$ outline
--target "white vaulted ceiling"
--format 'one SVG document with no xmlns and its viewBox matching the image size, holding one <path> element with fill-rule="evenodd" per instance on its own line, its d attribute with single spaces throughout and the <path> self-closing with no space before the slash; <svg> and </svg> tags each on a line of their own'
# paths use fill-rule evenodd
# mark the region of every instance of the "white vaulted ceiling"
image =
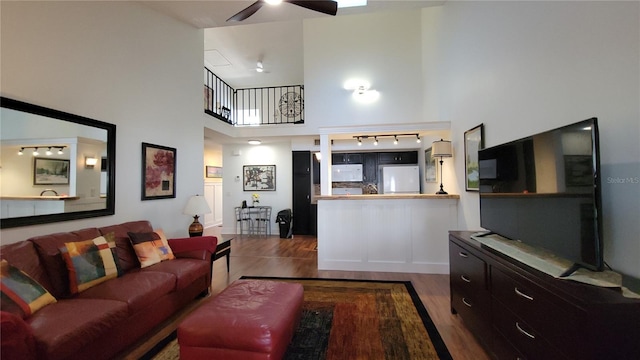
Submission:
<svg viewBox="0 0 640 360">
<path fill-rule="evenodd" d="M 244 88 L 304 84 L 303 39 L 303 19 L 331 16 L 290 4 L 284 3 L 276 7 L 264 6 L 252 16 L 241 22 L 226 22 L 227 19 L 254 2 L 241 0 L 229 1 L 219 1 L 144 1 L 143 4 L 198 28 L 204 29 L 204 54 L 205 64 L 217 75 L 234 88 Z M 388 11 L 397 11 L 442 5 L 445 1 L 413 1 L 395 0 L 389 1 L 369 0 L 367 6 L 361 7 L 339 8 L 336 16 L 343 16 Z M 262 74 L 255 71 L 257 61 L 262 61 L 265 70 Z"/>
</svg>

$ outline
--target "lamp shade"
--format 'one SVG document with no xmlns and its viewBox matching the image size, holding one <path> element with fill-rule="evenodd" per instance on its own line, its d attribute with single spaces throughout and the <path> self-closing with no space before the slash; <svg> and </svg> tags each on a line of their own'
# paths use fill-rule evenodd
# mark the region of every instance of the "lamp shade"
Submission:
<svg viewBox="0 0 640 360">
<path fill-rule="evenodd" d="M 203 196 L 195 195 L 190 198 L 188 202 L 183 211 L 183 214 L 194 216 L 202 214 L 207 214 L 211 212 L 206 200 Z"/>
<path fill-rule="evenodd" d="M 434 141 L 432 144 L 432 157 L 452 157 L 452 151 L 451 142 L 442 139 L 438 141 Z"/>
</svg>

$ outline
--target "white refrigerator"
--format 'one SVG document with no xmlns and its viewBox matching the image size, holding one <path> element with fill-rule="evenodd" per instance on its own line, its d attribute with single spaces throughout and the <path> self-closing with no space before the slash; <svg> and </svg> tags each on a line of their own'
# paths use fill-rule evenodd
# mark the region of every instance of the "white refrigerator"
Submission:
<svg viewBox="0 0 640 360">
<path fill-rule="evenodd" d="M 419 165 L 391 165 L 389 166 L 382 166 L 380 172 L 381 177 L 381 182 L 382 194 L 416 194 L 420 193 L 420 186 Z"/>
</svg>

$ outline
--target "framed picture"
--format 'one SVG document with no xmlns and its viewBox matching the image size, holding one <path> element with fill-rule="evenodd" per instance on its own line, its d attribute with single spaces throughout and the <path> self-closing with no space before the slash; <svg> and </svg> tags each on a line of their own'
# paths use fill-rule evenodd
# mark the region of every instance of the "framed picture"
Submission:
<svg viewBox="0 0 640 360">
<path fill-rule="evenodd" d="M 243 165 L 243 191 L 276 191 L 276 165 Z"/>
<path fill-rule="evenodd" d="M 142 142 L 142 200 L 151 200 L 176 197 L 176 177 L 175 173 L 176 165 L 176 149 L 168 147 L 150 144 Z"/>
<path fill-rule="evenodd" d="M 206 166 L 206 171 L 205 171 L 207 179 L 208 178 L 222 178 L 222 167 L 212 166 Z"/>
<path fill-rule="evenodd" d="M 213 106 L 213 100 L 214 92 L 212 88 L 206 85 L 204 85 L 204 106 L 205 110 L 211 111 L 213 112 L 214 111 Z"/>
<path fill-rule="evenodd" d="M 483 123 L 463 133 L 464 135 L 465 165 L 465 185 L 466 191 L 479 191 L 479 172 L 478 151 L 484 147 L 483 138 Z"/>
<path fill-rule="evenodd" d="M 437 182 L 437 168 L 436 159 L 432 157 L 432 148 L 430 147 L 425 150 L 425 181 L 430 183 Z"/>
<path fill-rule="evenodd" d="M 34 158 L 33 185 L 65 185 L 69 184 L 69 174 L 70 160 L 61 159 L 39 158 Z"/>
</svg>

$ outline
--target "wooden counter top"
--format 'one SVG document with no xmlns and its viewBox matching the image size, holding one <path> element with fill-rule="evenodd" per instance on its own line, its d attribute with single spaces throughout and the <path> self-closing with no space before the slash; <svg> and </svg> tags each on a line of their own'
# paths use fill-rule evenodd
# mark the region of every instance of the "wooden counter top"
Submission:
<svg viewBox="0 0 640 360">
<path fill-rule="evenodd" d="M 1 195 L 0 200 L 75 200 L 80 198 L 77 196 L 69 196 L 63 195 L 61 196 L 2 196 Z"/>
<path fill-rule="evenodd" d="M 367 200 L 382 199 L 386 200 L 403 199 L 459 199 L 460 195 L 454 195 L 450 194 L 446 195 L 424 194 L 365 194 L 361 195 L 323 195 L 315 196 L 313 200 Z"/>
</svg>

